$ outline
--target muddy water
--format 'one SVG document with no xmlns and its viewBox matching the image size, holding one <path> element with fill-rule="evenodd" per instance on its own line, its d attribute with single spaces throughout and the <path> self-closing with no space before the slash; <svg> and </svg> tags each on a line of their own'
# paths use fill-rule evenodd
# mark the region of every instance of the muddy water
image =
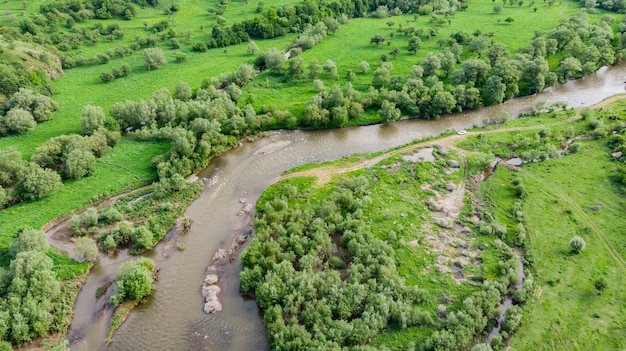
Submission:
<svg viewBox="0 0 626 351">
<path fill-rule="evenodd" d="M 241 297 L 238 292 L 238 267 L 236 263 L 229 265 L 220 283 L 223 311 L 213 315 L 202 313 L 201 285 L 212 256 L 217 249 L 230 247 L 234 231 L 244 230 L 250 219 L 236 215 L 242 208 L 239 198 L 246 198 L 248 202 L 255 203 L 263 190 L 285 170 L 307 162 L 332 160 L 352 153 L 378 151 L 410 142 L 416 139 L 440 134 L 448 128 L 463 129 L 481 124 L 483 119 L 504 110 L 514 117 L 528 105 L 539 100 L 547 100 L 548 104 L 565 100 L 569 106 L 578 107 L 594 104 L 609 96 L 623 92 L 626 78 L 626 65 L 600 69 L 598 73 L 578 81 L 573 81 L 535 96 L 512 100 L 500 106 L 448 116 L 435 121 L 413 120 L 401 121 L 389 126 L 371 126 L 307 132 L 299 131 L 280 132 L 252 143 L 246 143 L 216 159 L 200 176 L 207 179 L 205 191 L 188 209 L 186 215 L 194 219 L 191 231 L 177 240 L 187 247 L 182 251 L 171 249 L 164 256 L 164 244 L 160 245 L 150 256 L 156 260 L 160 271 L 156 293 L 150 302 L 134 311 L 109 344 L 104 345 L 104 332 L 107 323 L 107 313 L 98 313 L 99 308 L 93 296 L 95 289 L 114 274 L 114 267 L 119 264 L 106 261 L 94 270 L 78 299 L 75 318 L 69 339 L 73 350 L 268 350 L 268 342 L 255 302 Z"/>
</svg>

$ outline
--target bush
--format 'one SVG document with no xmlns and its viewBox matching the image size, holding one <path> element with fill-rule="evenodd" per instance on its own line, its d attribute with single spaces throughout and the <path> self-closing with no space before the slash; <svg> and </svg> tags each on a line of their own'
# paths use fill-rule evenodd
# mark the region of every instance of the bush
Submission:
<svg viewBox="0 0 626 351">
<path fill-rule="evenodd" d="M 607 288 L 608 286 L 608 282 L 606 278 L 604 277 L 600 277 L 594 281 L 594 288 L 600 292 L 601 292 Z"/>
<path fill-rule="evenodd" d="M 91 135 L 95 131 L 100 128 L 104 126 L 105 119 L 105 115 L 103 109 L 98 106 L 89 105 L 85 105 L 82 110 L 80 119 L 81 125 L 81 133 L 84 135 Z"/>
<path fill-rule="evenodd" d="M 98 248 L 94 240 L 90 238 L 86 237 L 82 237 L 77 240 L 74 250 L 74 253 L 82 263 L 87 261 L 92 262 L 98 257 Z"/>
<path fill-rule="evenodd" d="M 43 169 L 38 165 L 31 162 L 25 168 L 20 177 L 21 178 L 19 182 L 16 186 L 22 197 L 27 200 L 37 200 L 51 195 L 63 186 L 60 176 L 55 172 L 47 169 Z"/>
<path fill-rule="evenodd" d="M 32 114 L 28 111 L 24 109 L 20 108 L 16 108 L 11 110 L 1 119 L 2 125 L 8 132 L 12 132 L 20 134 L 28 132 L 34 130 L 36 126 L 36 122 Z"/>
<path fill-rule="evenodd" d="M 146 63 L 146 66 L 149 71 L 154 69 L 158 69 L 167 63 L 167 60 L 162 49 L 158 48 L 148 48 L 144 50 L 144 59 Z"/>
<path fill-rule="evenodd" d="M 120 267 L 116 275 L 116 282 L 115 291 L 111 299 L 111 304 L 118 305 L 125 300 L 139 300 L 151 294 L 155 288 L 153 277 L 155 270 L 155 264 L 153 260 L 146 258 L 141 258 L 137 260 L 124 262 Z"/>
<path fill-rule="evenodd" d="M 572 252 L 576 254 L 577 254 L 584 250 L 586 244 L 583 238 L 578 236 L 574 236 L 570 241 L 569 244 Z"/>
</svg>

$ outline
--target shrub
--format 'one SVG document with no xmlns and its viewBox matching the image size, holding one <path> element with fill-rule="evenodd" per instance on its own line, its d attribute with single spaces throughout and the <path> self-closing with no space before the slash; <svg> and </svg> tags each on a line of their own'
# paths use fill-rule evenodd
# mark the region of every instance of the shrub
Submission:
<svg viewBox="0 0 626 351">
<path fill-rule="evenodd" d="M 158 69 L 167 63 L 167 60 L 162 49 L 158 48 L 148 48 L 144 50 L 144 59 L 146 63 L 146 66 L 149 71 L 154 69 Z"/>
<path fill-rule="evenodd" d="M 98 248 L 94 240 L 90 238 L 86 237 L 80 237 L 76 242 L 74 250 L 75 254 L 82 263 L 88 261 L 93 262 L 98 256 Z"/>
<path fill-rule="evenodd" d="M 155 288 L 153 280 L 154 271 L 156 266 L 153 260 L 146 258 L 141 258 L 137 260 L 124 262 L 120 267 L 116 275 L 116 282 L 115 291 L 111 298 L 111 304 L 118 305 L 125 300 L 139 300 L 151 294 Z"/>
<path fill-rule="evenodd" d="M 9 111 L 4 118 L 0 119 L 2 125 L 6 130 L 10 132 L 14 132 L 19 134 L 28 132 L 34 130 L 36 126 L 36 122 L 32 114 L 28 111 L 24 109 L 20 108 L 16 108 Z"/>
<path fill-rule="evenodd" d="M 572 252 L 576 254 L 580 253 L 585 248 L 586 244 L 583 238 L 578 236 L 574 236 L 570 241 L 569 244 Z"/>
</svg>

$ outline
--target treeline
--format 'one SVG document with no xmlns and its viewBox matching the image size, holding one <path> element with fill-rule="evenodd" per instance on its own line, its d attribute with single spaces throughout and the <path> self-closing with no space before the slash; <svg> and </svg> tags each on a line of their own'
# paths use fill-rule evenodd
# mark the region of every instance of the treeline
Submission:
<svg viewBox="0 0 626 351">
<path fill-rule="evenodd" d="M 189 85 L 183 81 L 178 84 L 173 95 L 165 88 L 158 91 L 149 100 L 129 101 L 111 106 L 110 114 L 128 134 L 129 138 L 140 140 L 157 140 L 170 142 L 171 148 L 167 153 L 156 158 L 154 162 L 161 180 L 168 178 L 181 178 L 204 166 L 211 155 L 221 152 L 233 142 L 235 138 L 255 130 L 259 125 L 255 111 L 250 103 L 241 109 L 237 104 L 242 93 L 239 84 L 244 85 L 254 77 L 254 69 L 249 65 L 243 63 L 235 73 L 221 75 L 220 79 L 206 80 L 194 95 Z"/>
<path fill-rule="evenodd" d="M 419 65 L 415 65 L 408 75 L 392 75 L 393 66 L 391 62 L 385 62 L 375 71 L 370 89 L 364 93 L 355 93 L 350 84 L 342 88 L 335 86 L 329 91 L 322 91 L 308 102 L 301 122 L 301 126 L 342 126 L 356 114 L 347 112 L 352 108 L 378 108 L 383 123 L 390 123 L 400 118 L 403 113 L 421 118 L 436 118 L 445 113 L 477 108 L 486 105 L 498 104 L 515 96 L 535 93 L 566 79 L 592 73 L 601 66 L 612 64 L 624 56 L 624 42 L 613 46 L 612 16 L 605 16 L 598 25 L 589 24 L 586 12 L 579 12 L 565 24 L 538 36 L 517 55 L 512 55 L 502 43 L 492 43 L 488 36 L 478 33 L 455 33 L 450 40 L 450 47 L 437 54 L 429 53 Z M 547 59 L 550 55 L 564 55 L 563 59 L 555 72 L 550 71 Z M 475 51 L 479 56 L 460 61 L 464 50 Z M 311 78 L 316 75 L 315 69 L 313 63 L 309 68 Z M 472 45 L 477 40 L 483 41 L 484 46 Z"/>
<path fill-rule="evenodd" d="M 8 271 L 2 270 L 0 277 L 0 348 L 11 350 L 11 344 L 20 345 L 51 333 L 57 333 L 65 330 L 69 324 L 68 317 L 72 308 L 72 302 L 66 299 L 68 285 L 61 287 L 59 280 L 53 270 L 53 262 L 46 254 L 48 247 L 45 233 L 37 230 L 24 230 L 19 235 L 10 245 L 9 250 L 11 261 Z"/>
<path fill-rule="evenodd" d="M 286 5 L 278 7 L 271 7 L 252 19 L 239 22 L 227 27 L 218 24 L 213 27 L 212 35 L 207 45 L 211 47 L 221 47 L 245 42 L 252 38 L 261 39 L 268 39 L 283 36 L 290 32 L 300 33 L 308 26 L 313 26 L 326 18 L 332 18 L 337 19 L 346 16 L 350 18 L 367 16 L 371 12 L 382 11 L 378 8 L 382 6 L 393 11 L 394 16 L 404 13 L 416 13 L 427 10 L 423 6 L 428 5 L 428 11 L 443 14 L 454 14 L 466 1 L 451 0 L 447 1 L 414 2 L 403 0 L 376 1 L 372 0 L 342 0 L 329 3 L 319 0 L 307 0 L 302 3 L 294 5 Z"/>
</svg>

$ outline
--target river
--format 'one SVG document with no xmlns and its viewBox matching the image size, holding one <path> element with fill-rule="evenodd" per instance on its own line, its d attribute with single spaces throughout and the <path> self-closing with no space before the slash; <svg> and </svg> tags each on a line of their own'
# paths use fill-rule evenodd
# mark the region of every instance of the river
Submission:
<svg viewBox="0 0 626 351">
<path fill-rule="evenodd" d="M 623 93 L 626 79 L 626 64 L 601 69 L 591 76 L 549 89 L 540 94 L 511 100 L 503 104 L 470 112 L 448 115 L 436 120 L 405 120 L 386 126 L 377 125 L 318 131 L 278 131 L 269 136 L 233 149 L 216 158 L 199 176 L 205 180 L 206 186 L 199 198 L 187 209 L 186 215 L 194 221 L 190 232 L 176 240 L 184 243 L 185 250 L 179 251 L 162 242 L 148 256 L 156 260 L 160 271 L 156 292 L 149 302 L 137 308 L 117 332 L 109 345 L 104 342 L 110 312 L 102 307 L 105 296 L 98 301 L 95 297 L 95 289 L 112 278 L 122 259 L 103 259 L 92 271 L 76 302 L 75 314 L 68 338 L 73 351 L 88 350 L 268 350 L 269 346 L 265 332 L 255 301 L 243 298 L 239 293 L 238 273 L 240 269 L 236 262 L 227 266 L 220 282 L 223 311 L 209 316 L 202 311 L 203 303 L 200 291 L 206 270 L 216 249 L 230 247 L 234 232 L 245 229 L 249 224 L 249 218 L 236 215 L 242 208 L 240 197 L 254 204 L 266 187 L 273 183 L 282 172 L 303 163 L 327 161 L 351 154 L 378 151 L 405 144 L 417 139 L 440 134 L 448 128 L 460 130 L 481 124 L 484 118 L 506 111 L 513 117 L 535 101 L 546 100 L 548 104 L 563 101 L 572 107 L 589 106 L 615 94 Z"/>
</svg>

